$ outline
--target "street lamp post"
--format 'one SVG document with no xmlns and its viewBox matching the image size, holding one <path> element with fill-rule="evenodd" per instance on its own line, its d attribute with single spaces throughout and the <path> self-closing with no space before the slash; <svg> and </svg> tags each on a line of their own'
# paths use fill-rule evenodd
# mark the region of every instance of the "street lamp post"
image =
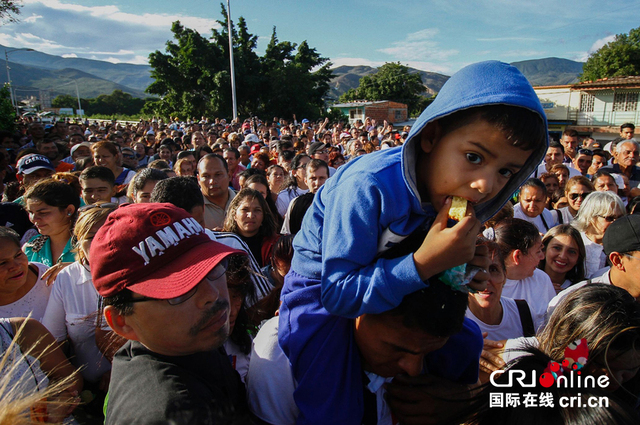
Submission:
<svg viewBox="0 0 640 425">
<path fill-rule="evenodd" d="M 232 27 L 231 21 L 230 0 L 227 0 L 227 12 L 228 28 L 229 44 L 230 64 L 231 82 L 232 96 L 233 118 L 235 120 L 237 120 L 237 102 L 236 97 L 235 78 L 234 65 L 233 50 Z"/>
<path fill-rule="evenodd" d="M 17 116 L 19 113 L 17 102 L 14 97 L 14 96 L 10 74 L 10 70 L 8 56 L 9 53 L 22 50 L 23 51 L 34 51 L 34 49 L 28 48 L 22 48 L 7 50 L 5 47 L 5 61 L 7 74 L 7 78 L 9 87 L 11 104 L 15 108 Z"/>
</svg>

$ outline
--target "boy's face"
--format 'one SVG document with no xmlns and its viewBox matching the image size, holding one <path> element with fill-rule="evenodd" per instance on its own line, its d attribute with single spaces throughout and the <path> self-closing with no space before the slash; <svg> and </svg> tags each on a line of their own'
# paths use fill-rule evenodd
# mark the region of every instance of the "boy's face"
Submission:
<svg viewBox="0 0 640 425">
<path fill-rule="evenodd" d="M 428 124 L 421 134 L 421 146 L 423 154 L 419 158 L 417 168 L 418 189 L 422 200 L 430 202 L 436 211 L 440 210 L 447 197 L 456 196 L 463 198 L 475 205 L 489 200 L 496 196 L 513 176 L 523 167 L 532 150 L 525 151 L 512 145 L 497 128 L 483 120 L 477 120 L 444 135 L 437 121 Z"/>
<path fill-rule="evenodd" d="M 93 204 L 97 202 L 110 202 L 114 191 L 114 186 L 103 180 L 95 178 L 89 179 L 81 179 L 80 182 L 82 189 L 82 198 L 87 205 Z"/>
</svg>

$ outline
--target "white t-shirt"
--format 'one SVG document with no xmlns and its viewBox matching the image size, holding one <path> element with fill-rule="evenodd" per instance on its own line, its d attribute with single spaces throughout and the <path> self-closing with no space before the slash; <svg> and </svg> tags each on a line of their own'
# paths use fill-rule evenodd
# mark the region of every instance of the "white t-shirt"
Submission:
<svg viewBox="0 0 640 425">
<path fill-rule="evenodd" d="M 278 344 L 278 327 L 279 317 L 276 316 L 266 321 L 254 339 L 248 373 L 246 379 L 248 404 L 251 411 L 260 419 L 269 423 L 282 425 L 295 424 L 299 411 L 295 403 L 293 396 L 296 384 L 291 371 L 288 359 Z"/>
<path fill-rule="evenodd" d="M 284 217 L 291 201 L 299 196 L 308 192 L 308 189 L 301 189 L 297 187 L 294 189 L 285 189 L 279 192 L 276 202 L 276 206 L 279 214 Z"/>
<path fill-rule="evenodd" d="M 558 224 L 555 218 L 548 209 L 545 208 L 542 213 L 538 216 L 532 218 L 528 216 L 522 211 L 522 207 L 520 203 L 517 203 L 514 207 L 514 218 L 522 219 L 535 225 L 540 233 L 545 234 L 550 229 Z"/>
<path fill-rule="evenodd" d="M 0 318 L 28 317 L 31 313 L 31 318 L 41 322 L 45 312 L 51 291 L 51 287 L 46 285 L 46 280 L 41 279 L 42 274 L 49 268 L 45 265 L 40 263 L 33 262 L 28 264 L 37 268 L 37 281 L 31 290 L 20 299 L 8 305 L 0 306 Z"/>
<path fill-rule="evenodd" d="M 557 224 L 569 224 L 574 220 L 574 218 L 571 214 L 569 210 L 569 206 L 565 207 L 564 207 L 557 210 L 550 211 L 556 221 Z M 562 215 L 562 223 L 560 221 L 558 217 L 558 215 Z"/>
<path fill-rule="evenodd" d="M 540 269 L 535 269 L 533 276 L 518 280 L 513 280 L 507 279 L 502 292 L 502 297 L 526 300 L 529 305 L 532 315 L 536 332 L 539 330 L 540 325 L 544 323 L 544 319 L 546 312 L 548 303 L 556 296 L 555 290 L 549 276 Z"/>
<path fill-rule="evenodd" d="M 510 298 L 501 297 L 500 301 L 503 311 L 503 316 L 501 322 L 497 325 L 490 325 L 485 323 L 475 316 L 468 307 L 465 315 L 479 326 L 482 333 L 488 333 L 487 339 L 497 341 L 506 339 L 522 337 L 524 333 L 518 309 L 514 300 Z M 538 324 L 534 321 L 534 328 L 538 329 Z"/>
<path fill-rule="evenodd" d="M 249 371 L 246 378 L 247 388 L 247 397 L 250 409 L 258 418 L 271 424 L 286 425 L 295 424 L 299 411 L 294 401 L 293 394 L 297 385 L 291 372 L 290 363 L 278 344 L 278 326 L 279 316 L 270 319 L 263 325 L 253 342 Z M 393 378 L 384 378 L 369 372 L 365 372 L 370 381 L 367 387 L 371 393 L 376 394 L 377 420 L 378 425 L 394 425 L 390 408 L 385 397 L 386 391 L 384 384 L 392 381 Z"/>
<path fill-rule="evenodd" d="M 57 341 L 63 341 L 69 338 L 73 346 L 75 355 L 71 360 L 74 365 L 78 367 L 83 366 L 82 372 L 83 378 L 91 382 L 97 382 L 103 374 L 111 369 L 111 363 L 105 358 L 96 345 L 95 334 L 97 321 L 99 313 L 99 296 L 93 284 L 90 272 L 78 262 L 74 262 L 59 272 L 53 285 L 52 290 L 42 323 L 52 334 Z M 103 319 L 102 324 L 103 329 L 110 330 Z"/>
<path fill-rule="evenodd" d="M 592 283 L 611 284 L 609 273 L 609 268 L 604 273 L 596 277 L 575 284 L 560 292 L 548 303 L 546 315 L 545 320 L 545 324 L 549 319 L 549 318 L 559 303 L 569 294 L 578 289 L 583 287 L 588 284 Z"/>
<path fill-rule="evenodd" d="M 585 275 L 587 279 L 594 277 L 598 271 L 606 266 L 606 256 L 603 251 L 603 246 L 591 241 L 584 232 L 580 232 L 585 248 L 586 253 L 585 262 Z"/>
<path fill-rule="evenodd" d="M 238 373 L 243 383 L 245 383 L 246 376 L 248 372 L 249 368 L 251 353 L 247 354 L 243 353 L 235 343 L 228 339 L 224 342 L 224 347 L 227 354 L 228 355 L 233 367 Z"/>
</svg>

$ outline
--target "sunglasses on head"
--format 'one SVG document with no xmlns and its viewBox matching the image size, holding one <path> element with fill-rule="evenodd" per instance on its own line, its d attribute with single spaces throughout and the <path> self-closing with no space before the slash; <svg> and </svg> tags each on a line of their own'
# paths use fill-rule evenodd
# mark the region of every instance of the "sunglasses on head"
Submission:
<svg viewBox="0 0 640 425">
<path fill-rule="evenodd" d="M 574 201 L 580 198 L 582 200 L 583 200 L 592 192 L 586 192 L 584 193 L 572 193 L 568 195 L 570 199 Z"/>
<path fill-rule="evenodd" d="M 589 156 L 593 156 L 593 151 L 589 149 L 588 149 L 583 148 L 578 150 L 578 154 L 588 155 Z"/>
</svg>

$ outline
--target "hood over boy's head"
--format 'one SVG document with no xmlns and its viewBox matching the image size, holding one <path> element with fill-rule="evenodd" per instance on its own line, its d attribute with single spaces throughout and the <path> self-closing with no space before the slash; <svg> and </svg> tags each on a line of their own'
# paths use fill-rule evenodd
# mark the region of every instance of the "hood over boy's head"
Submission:
<svg viewBox="0 0 640 425">
<path fill-rule="evenodd" d="M 476 187 L 469 181 L 460 180 L 453 188 L 466 193 L 446 193 L 445 196 L 460 196 L 474 202 L 476 216 L 484 222 L 497 212 L 544 158 L 548 144 L 547 120 L 539 100 L 531 85 L 516 67 L 497 61 L 487 61 L 467 66 L 452 76 L 443 87 L 432 104 L 422 113 L 411 130 L 403 149 L 402 159 L 406 183 L 422 196 L 421 202 L 432 202 L 437 210 L 439 199 L 424 199 L 432 196 L 431 187 L 440 187 L 446 182 L 437 175 L 425 179 L 424 169 L 425 161 L 419 158 L 430 154 L 437 143 L 444 140 L 449 144 L 461 131 L 474 144 L 490 143 L 489 152 L 484 152 L 482 148 L 466 154 L 471 164 L 483 165 L 493 159 L 500 160 L 500 156 L 509 155 L 516 160 L 497 165 L 495 183 L 491 182 L 488 188 Z M 425 137 L 432 139 L 431 151 L 424 149 Z M 480 137 L 474 140 L 476 134 L 482 134 L 481 130 L 490 137 Z M 446 152 L 443 157 L 448 160 L 453 153 Z"/>
</svg>

